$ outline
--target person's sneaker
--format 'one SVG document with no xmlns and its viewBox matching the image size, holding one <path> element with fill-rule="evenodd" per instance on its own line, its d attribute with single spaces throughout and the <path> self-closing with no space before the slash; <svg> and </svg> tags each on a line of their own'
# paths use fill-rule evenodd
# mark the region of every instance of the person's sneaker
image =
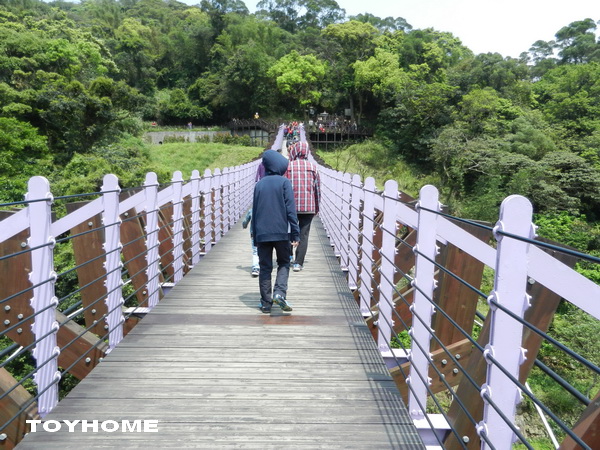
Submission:
<svg viewBox="0 0 600 450">
<path fill-rule="evenodd" d="M 283 311 L 287 312 L 292 311 L 292 308 L 287 302 L 280 294 L 276 294 L 273 298 L 274 303 L 278 304 Z"/>
<path fill-rule="evenodd" d="M 261 303 L 260 309 L 262 313 L 269 314 L 271 313 L 271 305 L 262 305 Z"/>
<path fill-rule="evenodd" d="M 302 269 L 303 268 L 302 265 L 298 264 L 293 264 L 292 268 L 294 272 L 300 272 Z"/>
<path fill-rule="evenodd" d="M 251 275 L 253 277 L 258 277 L 259 275 L 259 268 L 252 268 Z"/>
</svg>

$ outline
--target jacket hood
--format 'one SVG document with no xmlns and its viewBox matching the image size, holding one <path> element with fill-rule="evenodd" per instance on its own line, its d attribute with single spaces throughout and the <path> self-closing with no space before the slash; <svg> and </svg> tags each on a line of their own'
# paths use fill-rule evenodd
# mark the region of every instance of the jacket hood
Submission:
<svg viewBox="0 0 600 450">
<path fill-rule="evenodd" d="M 268 150 L 263 153 L 262 161 L 265 168 L 266 175 L 284 175 L 287 170 L 289 161 L 281 154 L 274 150 Z"/>
<path fill-rule="evenodd" d="M 302 141 L 297 143 L 291 148 L 290 153 L 290 160 L 303 159 L 307 159 L 310 152 L 309 146 L 306 141 Z"/>
</svg>

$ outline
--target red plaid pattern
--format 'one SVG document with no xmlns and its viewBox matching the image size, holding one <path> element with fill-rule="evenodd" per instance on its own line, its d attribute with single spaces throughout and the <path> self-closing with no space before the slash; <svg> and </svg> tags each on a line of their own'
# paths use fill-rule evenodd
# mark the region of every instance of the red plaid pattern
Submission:
<svg viewBox="0 0 600 450">
<path fill-rule="evenodd" d="M 290 152 L 290 162 L 285 176 L 290 179 L 293 187 L 297 213 L 312 213 L 316 214 L 319 212 L 320 190 L 320 180 L 318 170 L 315 164 L 309 162 L 306 158 L 308 155 L 308 145 L 304 142 L 299 142 L 294 146 Z"/>
</svg>

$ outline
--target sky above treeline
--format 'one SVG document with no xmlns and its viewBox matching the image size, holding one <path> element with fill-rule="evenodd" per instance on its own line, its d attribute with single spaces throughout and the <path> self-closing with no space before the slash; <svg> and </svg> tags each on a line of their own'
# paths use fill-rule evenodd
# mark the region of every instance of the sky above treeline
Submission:
<svg viewBox="0 0 600 450">
<path fill-rule="evenodd" d="M 462 43 L 476 53 L 496 52 L 506 56 L 517 57 L 523 52 L 527 51 L 536 40 L 552 41 L 557 31 L 572 22 L 590 18 L 597 22 L 600 18 L 600 0 L 408 0 L 337 0 L 338 5 L 346 11 L 347 16 L 369 13 L 382 18 L 390 16 L 395 18 L 402 17 L 416 29 L 431 28 L 440 31 L 448 31 L 461 39 Z M 250 12 L 255 12 L 258 0 L 244 0 Z M 186 3 L 197 3 L 197 1 L 186 0 Z"/>
</svg>

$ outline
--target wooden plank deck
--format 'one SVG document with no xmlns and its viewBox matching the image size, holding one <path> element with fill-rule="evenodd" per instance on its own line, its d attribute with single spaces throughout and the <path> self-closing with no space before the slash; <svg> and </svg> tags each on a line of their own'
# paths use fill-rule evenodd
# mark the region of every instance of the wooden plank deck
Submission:
<svg viewBox="0 0 600 450">
<path fill-rule="evenodd" d="M 290 273 L 288 298 L 294 309 L 291 314 L 283 313 L 275 304 L 270 316 L 258 311 L 258 280 L 250 276 L 251 251 L 248 232 L 238 223 L 123 341 L 106 359 L 62 401 L 45 420 L 130 420 L 158 420 L 158 433 L 106 432 L 69 433 L 66 424 L 57 432 L 28 433 L 18 449 L 159 448 L 424 448 L 346 283 L 320 221 L 313 222 L 305 268 L 301 273 Z"/>
</svg>

